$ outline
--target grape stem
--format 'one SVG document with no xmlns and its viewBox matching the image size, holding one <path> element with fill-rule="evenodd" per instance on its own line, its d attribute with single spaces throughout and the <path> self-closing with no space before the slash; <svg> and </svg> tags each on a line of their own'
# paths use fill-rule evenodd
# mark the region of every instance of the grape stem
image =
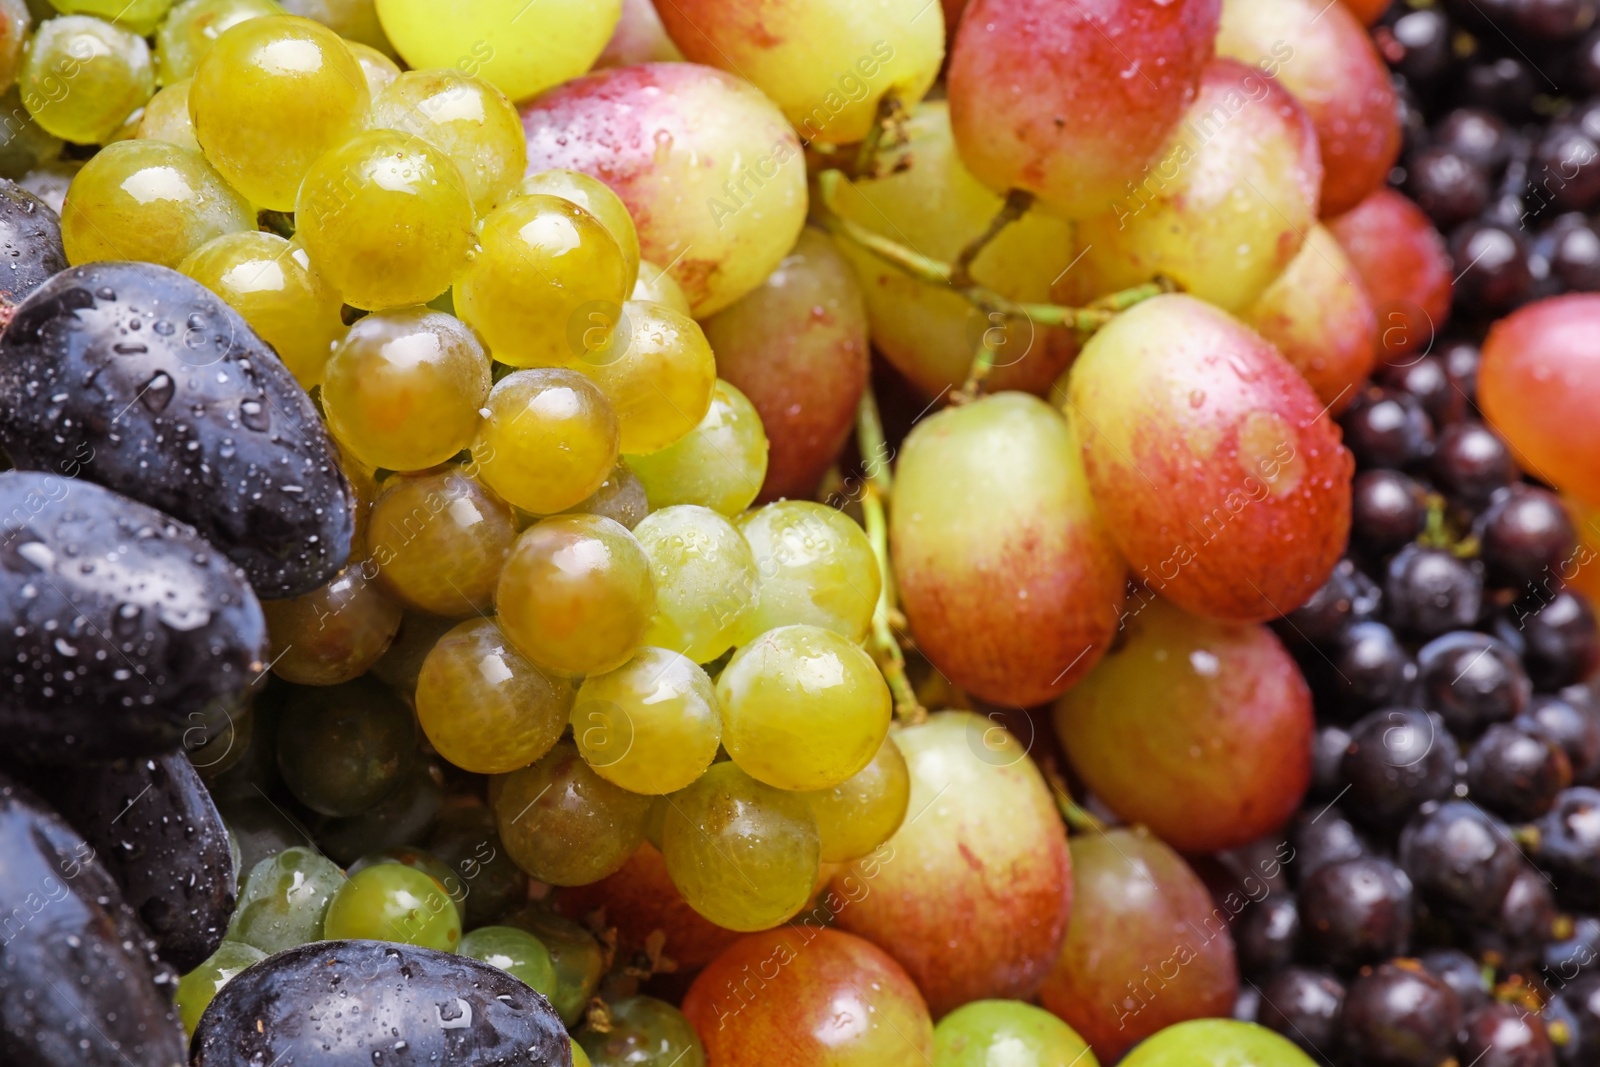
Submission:
<svg viewBox="0 0 1600 1067">
<path fill-rule="evenodd" d="M 875 657 L 890 689 L 898 718 L 909 725 L 926 720 L 927 711 L 920 705 L 907 674 L 904 652 L 894 632 L 893 621 L 898 614 L 889 551 L 886 511 L 893 485 L 888 450 L 874 393 L 869 383 L 858 406 L 857 441 L 862 457 L 865 476 L 861 501 L 865 527 L 880 573 L 880 589 L 873 617 L 872 632 Z"/>
<path fill-rule="evenodd" d="M 970 271 L 973 263 L 985 248 L 996 239 L 1004 229 L 1021 218 L 1032 207 L 1035 197 L 1024 190 L 1014 189 L 1009 192 L 1001 209 L 990 222 L 984 232 L 969 242 L 959 253 L 951 271 L 951 284 L 957 287 L 967 287 L 974 284 Z"/>
<path fill-rule="evenodd" d="M 1072 798 L 1065 782 L 1055 770 L 1045 769 L 1045 775 L 1059 810 L 1070 831 L 1077 834 L 1105 834 L 1109 828 L 1104 822 L 1092 813 L 1078 805 Z"/>
</svg>

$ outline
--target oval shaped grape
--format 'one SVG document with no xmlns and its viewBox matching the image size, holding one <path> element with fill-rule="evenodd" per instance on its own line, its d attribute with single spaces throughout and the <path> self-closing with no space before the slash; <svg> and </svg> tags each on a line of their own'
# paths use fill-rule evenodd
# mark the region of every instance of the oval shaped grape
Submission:
<svg viewBox="0 0 1600 1067">
<path fill-rule="evenodd" d="M 1022 393 L 1002 393 L 925 418 L 907 437 L 899 457 L 890 527 L 892 558 L 903 607 L 921 650 L 954 684 L 987 700 L 1019 706 L 1038 704 L 1065 691 L 1094 666 L 1113 638 L 1124 595 L 1125 567 L 1092 499 L 1072 426 L 1042 401 Z"/>
<path fill-rule="evenodd" d="M 1018 1001 L 990 1000 L 970 1003 L 945 1016 L 935 1028 L 935 1063 L 940 1067 L 991 1067 L 997 1059 L 1011 1067 L 1056 1067 L 1059 1063 L 1100 1067 L 1088 1045 L 1063 1021 L 1038 1007 Z"/>
<path fill-rule="evenodd" d="M 1353 462 L 1323 404 L 1301 376 L 1264 340 L 1220 310 L 1185 295 L 1169 294 L 1145 301 L 1119 316 L 1092 338 L 1071 374 L 1066 407 L 1080 434 L 1089 484 L 1108 528 L 1144 592 L 1158 592 L 1194 614 L 1232 621 L 1264 621 L 1300 606 L 1323 582 L 1342 553 L 1348 536 Z"/>
<path fill-rule="evenodd" d="M 1142 1044 L 1123 1062 L 1122 1067 L 1234 1067 L 1239 1064 L 1257 1064 L 1263 1067 L 1314 1067 L 1315 1061 L 1290 1040 L 1260 1025 L 1223 1018 L 1193 1020 L 1168 1027 Z"/>
<path fill-rule="evenodd" d="M 1327 225 L 1355 269 L 1374 306 L 1377 317 L 1379 359 L 1406 362 L 1409 353 L 1428 351 L 1448 321 L 1452 305 L 1455 269 L 1443 238 L 1419 207 L 1396 190 L 1382 187 L 1345 213 L 1329 220 Z"/>
</svg>

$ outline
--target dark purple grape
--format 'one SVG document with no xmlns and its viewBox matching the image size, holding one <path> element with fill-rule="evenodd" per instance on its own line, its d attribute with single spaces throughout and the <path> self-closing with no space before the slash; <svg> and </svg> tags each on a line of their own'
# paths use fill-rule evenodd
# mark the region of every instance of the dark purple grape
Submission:
<svg viewBox="0 0 1600 1067">
<path fill-rule="evenodd" d="M 1236 995 L 1231 1017 L 1236 1021 L 1251 1023 L 1256 1023 L 1260 1004 L 1260 994 L 1256 988 L 1247 985 L 1239 989 Z"/>
<path fill-rule="evenodd" d="M 1431 468 L 1441 488 L 1452 497 L 1475 510 L 1487 503 L 1494 492 L 1512 483 L 1519 475 L 1509 448 L 1499 436 L 1483 424 L 1475 421 L 1460 421 L 1449 426 L 1439 435 Z"/>
<path fill-rule="evenodd" d="M 1541 974 L 1548 985 L 1557 988 L 1600 965 L 1600 918 L 1590 915 L 1574 917 L 1569 935 L 1544 944 L 1541 954 Z"/>
<path fill-rule="evenodd" d="M 1533 585 L 1553 592 L 1563 564 L 1571 556 L 1578 538 L 1566 508 L 1554 493 L 1529 485 L 1516 485 L 1506 494 L 1492 502 L 1485 514 L 1481 534 L 1482 558 L 1488 568 L 1488 580 L 1497 587 L 1515 588 Z"/>
<path fill-rule="evenodd" d="M 1316 872 L 1329 865 L 1370 855 L 1371 851 L 1363 835 L 1339 808 L 1330 805 L 1320 810 L 1308 809 L 1299 813 L 1291 824 L 1289 838 L 1293 851 L 1293 870 L 1301 884 Z"/>
<path fill-rule="evenodd" d="M 1348 986 L 1342 1018 L 1346 1044 L 1365 1067 L 1441 1067 L 1450 1056 L 1461 1019 L 1461 1003 L 1452 988 L 1413 961 L 1406 963 L 1386 963 L 1360 976 Z"/>
<path fill-rule="evenodd" d="M 1365 965 L 1379 962 L 1406 951 L 1412 934 L 1413 886 L 1406 873 L 1389 860 L 1375 856 L 1364 856 L 1323 866 L 1302 880 L 1298 896 L 1301 933 L 1311 959 L 1347 973 Z"/>
<path fill-rule="evenodd" d="M 1427 497 L 1421 485 L 1405 473 L 1384 469 L 1362 471 L 1353 481 L 1351 505 L 1351 538 L 1359 547 L 1376 556 L 1385 556 L 1413 540 L 1424 528 L 1427 515 Z"/>
<path fill-rule="evenodd" d="M 1420 955 L 1419 960 L 1427 971 L 1442 980 L 1456 992 L 1464 1009 L 1469 1011 L 1491 1000 L 1491 991 L 1480 964 L 1462 950 L 1451 948 L 1431 949 Z"/>
<path fill-rule="evenodd" d="M 1319 646 L 1329 645 L 1335 642 L 1349 624 L 1376 616 L 1382 597 L 1375 584 L 1348 559 L 1342 559 L 1336 565 L 1323 585 L 1301 606 L 1288 614 L 1278 632 L 1288 642 L 1308 641 Z"/>
<path fill-rule="evenodd" d="M 1572 784 L 1572 772 L 1567 756 L 1560 746 L 1541 734 L 1524 730 L 1513 723 L 1500 723 L 1490 727 L 1468 752 L 1466 780 L 1471 798 L 1505 818 L 1522 821 L 1535 818 L 1549 810 L 1557 795 Z"/>
<path fill-rule="evenodd" d="M 1476 624 L 1481 614 L 1483 593 L 1483 566 L 1478 562 L 1459 558 L 1448 551 L 1412 544 L 1402 549 L 1388 564 L 1383 591 L 1390 625 L 1403 634 L 1420 639 L 1426 639 L 1454 630 L 1467 628 Z"/>
<path fill-rule="evenodd" d="M 1456 631 L 1430 641 L 1418 653 L 1418 670 L 1424 705 L 1441 716 L 1451 732 L 1465 738 L 1475 737 L 1493 723 L 1508 721 L 1527 708 L 1533 687 L 1513 649 L 1500 639 L 1473 631 Z"/>
<path fill-rule="evenodd" d="M 1479 1007 L 1466 1016 L 1458 1049 L 1458 1061 L 1478 1067 L 1554 1067 L 1556 1061 L 1553 1047 L 1539 1017 L 1507 1004 L 1491 1003 Z"/>
<path fill-rule="evenodd" d="M 1559 915 L 1554 893 L 1548 876 L 1524 860 L 1492 922 L 1493 929 L 1505 938 L 1505 944 L 1499 951 L 1503 958 L 1514 954 L 1522 958 L 1516 966 L 1531 966 L 1537 957 L 1536 950 L 1553 937 Z"/>
<path fill-rule="evenodd" d="M 55 211 L 31 193 L 9 180 L 0 178 L 0 257 L 8 268 L 0 278 L 0 321 L 8 320 L 10 313 L 32 292 L 68 265 L 62 244 L 59 220 Z"/>
<path fill-rule="evenodd" d="M 1323 724 L 1318 727 L 1313 738 L 1313 766 L 1312 783 L 1309 795 L 1330 800 L 1343 789 L 1342 762 L 1350 737 L 1347 730 L 1335 724 Z"/>
<path fill-rule="evenodd" d="M 1567 80 L 1576 92 L 1583 95 L 1592 95 L 1600 93 L 1600 30 L 1593 30 L 1570 52 L 1566 73 Z"/>
<path fill-rule="evenodd" d="M 1445 343 L 1439 355 L 1453 384 L 1471 409 L 1476 410 L 1476 392 L 1478 367 L 1481 356 L 1478 346 L 1473 341 L 1455 340 Z"/>
<path fill-rule="evenodd" d="M 1503 222 L 1474 221 L 1466 223 L 1456 230 L 1450 240 L 1450 250 L 1457 275 L 1454 293 L 1455 305 L 1462 313 L 1477 318 L 1492 318 L 1511 310 L 1531 292 L 1533 281 L 1527 251 L 1516 225 Z"/>
<path fill-rule="evenodd" d="M 1315 1057 L 1335 1056 L 1342 1042 L 1340 1021 L 1345 995 L 1345 986 L 1331 974 L 1297 966 L 1289 966 L 1277 973 L 1261 987 L 1261 999 L 1257 1014 L 1257 1023 L 1277 1032 Z"/>
<path fill-rule="evenodd" d="M 1542 83 L 1530 65 L 1516 58 L 1502 57 L 1495 59 L 1482 59 L 1469 62 L 1462 68 L 1455 98 L 1457 103 L 1491 110 L 1510 121 L 1521 121 L 1530 114 L 1534 99 L 1538 94 Z"/>
<path fill-rule="evenodd" d="M 1567 790 L 1558 796 L 1551 810 L 1533 824 L 1536 839 L 1533 848 L 1534 860 L 1554 876 L 1559 894 L 1581 906 L 1592 907 L 1600 894 L 1600 790 L 1579 786 Z"/>
<path fill-rule="evenodd" d="M 1377 829 L 1393 832 L 1394 827 L 1427 801 L 1442 799 L 1450 793 L 1459 754 L 1455 742 L 1439 717 L 1417 709 L 1390 708 L 1371 713 L 1355 725 L 1342 769 L 1350 785 L 1345 805 L 1352 816 Z"/>
<path fill-rule="evenodd" d="M 1562 748 L 1569 762 L 1574 784 L 1588 784 L 1600 771 L 1600 711 L 1595 708 L 1587 686 L 1568 686 L 1556 695 L 1535 695 L 1526 713 L 1515 719 L 1516 725 L 1524 731 L 1545 737 Z"/>
<path fill-rule="evenodd" d="M 1422 898 L 1450 914 L 1482 918 L 1496 913 L 1523 861 L 1507 827 L 1468 801 L 1450 801 L 1414 816 L 1400 836 L 1399 860 Z"/>
<path fill-rule="evenodd" d="M 1300 927 L 1297 904 L 1292 893 L 1282 892 L 1272 894 L 1246 908 L 1235 922 L 1232 930 L 1239 967 L 1244 974 L 1254 976 L 1267 976 L 1293 961 L 1299 945 Z"/>
<path fill-rule="evenodd" d="M 1584 975 L 1574 982 L 1557 986 L 1539 1014 L 1556 1048 L 1557 1063 L 1562 1067 L 1591 1067 L 1600 1060 L 1600 986 L 1595 975 Z"/>
<path fill-rule="evenodd" d="M 1600 232 L 1585 219 L 1563 227 L 1553 235 L 1549 256 L 1549 269 L 1565 291 L 1600 292 Z"/>
<path fill-rule="evenodd" d="M 1600 198 L 1600 147 L 1582 126 L 1569 123 L 1558 123 L 1550 128 L 1536 144 L 1529 176 L 1532 200 L 1541 207 L 1550 206 L 1559 211 L 1588 211 Z"/>
<path fill-rule="evenodd" d="M 1392 70 L 1406 78 L 1409 83 L 1423 89 L 1430 88 L 1450 71 L 1453 61 L 1451 49 L 1452 26 L 1448 17 L 1437 8 L 1410 10 L 1397 5 L 1397 10 L 1404 12 L 1387 27 L 1387 35 L 1379 37 L 1380 46 Z"/>
<path fill-rule="evenodd" d="M 1594 26 L 1596 13 L 1595 0 L 1516 0 L 1508 6 L 1509 28 L 1528 37 L 1543 41 L 1565 41 L 1579 36 Z"/>
<path fill-rule="evenodd" d="M 1412 395 L 1419 401 L 1437 429 L 1444 427 L 1464 417 L 1467 399 L 1451 375 L 1444 359 L 1439 356 L 1427 356 L 1408 363 L 1388 365 L 1379 369 L 1375 375 L 1375 380 L 1386 387 Z"/>
<path fill-rule="evenodd" d="M 1562 590 L 1541 605 L 1537 603 L 1511 605 L 1511 622 L 1520 633 L 1523 647 L 1523 658 L 1535 686 L 1543 691 L 1552 691 L 1586 678 L 1600 663 L 1600 633 L 1593 610 L 1582 596 L 1569 590 Z"/>
<path fill-rule="evenodd" d="M 1379 622 L 1360 622 L 1346 630 L 1340 646 L 1334 653 L 1333 661 L 1343 705 L 1360 712 L 1395 702 L 1400 698 L 1416 675 L 1416 668 L 1410 655 L 1389 627 Z"/>
<path fill-rule="evenodd" d="M 1446 229 L 1476 216 L 1487 206 L 1492 192 L 1489 174 L 1482 165 L 1449 147 L 1433 146 L 1417 153 L 1407 161 L 1405 191 L 1438 227 Z"/>
<path fill-rule="evenodd" d="M 1425 410 L 1416 398 L 1404 392 L 1372 387 L 1356 399 L 1341 417 L 1345 443 L 1363 469 L 1375 467 L 1397 469 L 1413 466 L 1431 457 L 1434 446 L 1434 428 Z"/>
<path fill-rule="evenodd" d="M 1504 121 L 1490 111 L 1477 108 L 1456 108 L 1444 116 L 1434 127 L 1434 142 L 1453 151 L 1487 171 L 1495 172 L 1505 165 L 1510 157 L 1509 130 Z"/>
</svg>

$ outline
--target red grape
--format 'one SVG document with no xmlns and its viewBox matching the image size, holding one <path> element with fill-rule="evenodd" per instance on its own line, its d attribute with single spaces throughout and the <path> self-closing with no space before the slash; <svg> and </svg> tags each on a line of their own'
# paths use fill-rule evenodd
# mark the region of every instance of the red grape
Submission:
<svg viewBox="0 0 1600 1067">
<path fill-rule="evenodd" d="M 1329 220 L 1328 227 L 1350 259 L 1377 312 L 1379 359 L 1402 361 L 1408 352 L 1427 351 L 1448 319 L 1452 297 L 1452 263 L 1444 241 L 1425 214 L 1402 194 L 1384 187 L 1345 214 Z"/>
</svg>

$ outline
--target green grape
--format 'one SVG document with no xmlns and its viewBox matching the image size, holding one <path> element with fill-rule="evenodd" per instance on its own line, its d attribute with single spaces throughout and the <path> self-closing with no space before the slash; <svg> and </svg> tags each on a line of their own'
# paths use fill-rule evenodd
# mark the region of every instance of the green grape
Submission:
<svg viewBox="0 0 1600 1067">
<path fill-rule="evenodd" d="M 263 605 L 272 647 L 272 671 L 283 679 L 302 685 L 331 686 L 362 676 L 385 652 L 401 624 L 401 609 L 369 575 L 371 562 L 359 562 L 342 570 L 328 585 L 296 598 L 267 601 Z"/>
<path fill-rule="evenodd" d="M 65 15 L 86 15 L 112 21 L 142 36 L 149 36 L 163 20 L 172 6 L 174 0 L 49 0 L 52 6 Z"/>
<path fill-rule="evenodd" d="M 424 873 L 457 904 L 465 894 L 465 887 L 450 867 L 437 857 L 425 851 L 405 846 L 390 848 L 366 852 L 349 865 L 346 874 L 351 877 L 370 867 L 386 864 L 397 864 Z"/>
<path fill-rule="evenodd" d="M 462 939 L 461 923 L 457 909 L 443 889 L 426 873 L 400 864 L 389 863 L 372 866 L 352 875 L 335 895 L 328 908 L 323 932 L 330 939 L 363 939 L 396 942 L 453 953 Z"/>
<path fill-rule="evenodd" d="M 461 316 L 483 335 L 497 361 L 519 367 L 572 365 L 592 347 L 581 339 L 591 324 L 586 312 L 594 307 L 612 315 L 627 293 L 623 252 L 600 220 L 569 200 L 549 195 L 515 196 L 482 219 L 479 249 L 455 286 L 454 299 Z"/>
<path fill-rule="evenodd" d="M 458 950 L 460 954 L 483 961 L 506 971 L 530 987 L 548 997 L 557 991 L 557 977 L 555 967 L 548 950 L 535 936 L 517 927 L 503 926 L 484 926 L 472 931 L 464 937 Z"/>
<path fill-rule="evenodd" d="M 64 141 L 41 128 L 24 107 L 20 89 L 14 85 L 0 96 L 0 176 L 21 181 L 30 171 L 58 160 L 64 147 Z M 6 0 L 0 0 L 1 8 Z"/>
<path fill-rule="evenodd" d="M 509 858 L 499 838 L 492 809 L 481 803 L 466 804 L 458 802 L 443 811 L 426 843 L 427 848 L 459 875 L 466 889 L 463 918 L 469 929 L 495 922 L 511 910 L 523 906 L 527 899 L 527 877 Z"/>
<path fill-rule="evenodd" d="M 241 942 L 229 940 L 223 942 L 213 954 L 195 969 L 182 977 L 176 990 L 175 1003 L 186 1034 L 192 1034 L 206 1008 L 218 992 L 235 976 L 251 965 L 267 957 L 266 952 Z"/>
<path fill-rule="evenodd" d="M 654 799 L 647 815 L 645 831 L 647 840 L 658 852 L 662 849 L 664 840 L 664 827 L 666 815 L 672 804 L 671 797 L 661 796 Z"/>
<path fill-rule="evenodd" d="M 548 950 L 556 970 L 558 989 L 548 998 L 567 1026 L 573 1026 L 582 1018 L 606 968 L 605 955 L 593 935 L 573 921 L 543 908 L 529 907 L 508 918 L 507 923 L 532 933 Z"/>
<path fill-rule="evenodd" d="M 387 795 L 376 804 L 353 816 L 317 821 L 314 837 L 328 858 L 340 863 L 352 863 L 372 853 L 405 848 L 428 833 L 437 819 L 444 803 L 443 774 L 437 766 L 419 759 Z M 447 876 L 448 869 L 436 867 Z"/>
<path fill-rule="evenodd" d="M 728 383 L 719 379 L 713 391 L 711 407 L 689 435 L 657 453 L 626 456 L 627 463 L 644 485 L 651 510 L 678 504 L 696 504 L 709 507 L 732 519 L 742 513 L 759 494 L 766 472 L 768 443 L 758 412 L 744 395 Z"/>
<path fill-rule="evenodd" d="M 781 789 L 813 791 L 832 788 L 865 768 L 882 746 L 889 727 L 892 703 L 886 682 L 870 656 L 857 645 L 833 631 L 805 624 L 775 628 L 740 649 L 718 677 L 717 690 L 724 723 L 723 744 L 733 761 L 753 777 Z"/>
<path fill-rule="evenodd" d="M 369 94 L 374 100 L 402 74 L 399 66 L 389 56 L 375 48 L 359 42 L 347 39 L 345 43 L 360 64 L 368 84 Z"/>
<path fill-rule="evenodd" d="M 254 230 L 220 236 L 193 251 L 177 267 L 224 299 L 268 343 L 307 390 L 322 381 L 326 364 L 334 346 L 348 331 L 341 318 L 341 297 L 314 269 L 303 247 L 274 234 Z M 157 100 L 180 87 L 172 85 L 158 94 Z"/>
<path fill-rule="evenodd" d="M 282 211 L 294 210 L 301 183 L 317 159 L 352 138 L 364 127 L 371 104 L 366 79 L 357 60 L 336 34 L 318 23 L 292 16 L 273 16 L 240 22 L 220 35 L 198 63 L 190 93 L 191 114 L 198 139 L 208 159 L 235 188 L 260 207 Z"/>
<path fill-rule="evenodd" d="M 338 686 L 295 690 L 278 723 L 276 744 L 277 766 L 287 788 L 299 801 L 320 814 L 336 817 L 357 815 L 385 798 L 406 775 L 416 758 L 416 728 L 411 711 L 392 691 L 368 677 Z"/>
<path fill-rule="evenodd" d="M 18 80 L 24 105 L 42 129 L 65 140 L 83 144 L 101 144 L 113 137 L 131 115 L 155 94 L 155 82 L 149 49 L 143 38 L 114 24 L 88 16 L 64 16 L 43 22 L 31 41 Z"/>
<path fill-rule="evenodd" d="M 283 0 L 283 6 L 292 14 L 315 20 L 329 27 L 349 42 L 358 43 L 374 50 L 387 57 L 393 57 L 397 54 L 384 32 L 378 18 L 373 0 Z"/>
<path fill-rule="evenodd" d="M 663 828 L 663 854 L 672 882 L 694 910 L 714 923 L 738 931 L 755 931 L 775 926 L 796 914 L 810 899 L 821 868 L 817 824 L 804 797 L 757 782 L 732 762 L 715 763 L 699 780 L 671 798 Z"/>
<path fill-rule="evenodd" d="M 484 406 L 485 413 L 472 446 L 475 475 L 512 504 L 534 514 L 551 514 L 575 506 L 599 490 L 616 464 L 619 436 L 617 415 L 599 387 L 577 372 L 559 368 L 541 368 L 510 373 L 495 383 Z"/>
<path fill-rule="evenodd" d="M 582 1046 L 574 1041 L 570 1045 L 570 1050 L 572 1061 L 572 1067 L 592 1067 L 592 1062 L 585 1052 Z"/>
<path fill-rule="evenodd" d="M 586 885 L 621 868 L 642 842 L 649 798 L 624 790 L 600 777 L 579 754 L 572 742 L 561 741 L 535 764 L 505 776 L 493 803 L 501 838 L 514 861 L 533 878 L 554 885 Z"/>
<path fill-rule="evenodd" d="M 579 688 L 571 715 L 574 741 L 581 755 L 601 777 L 636 794 L 661 795 L 675 792 L 696 780 L 713 763 L 721 736 L 721 724 L 712 682 L 701 667 L 685 656 L 662 648 L 644 648 L 620 669 L 588 677 Z"/>
<path fill-rule="evenodd" d="M 617 312 L 589 311 L 595 326 L 582 335 L 583 357 L 575 366 L 596 382 L 616 410 L 619 422 L 621 451 L 631 454 L 649 454 L 667 447 L 688 435 L 708 412 L 717 378 L 715 357 L 698 322 L 664 305 L 629 301 Z"/>
<path fill-rule="evenodd" d="M 518 113 L 508 98 L 491 84 L 451 69 L 406 71 L 373 100 L 372 126 L 418 137 L 449 156 L 465 178 L 465 188 L 478 214 L 485 214 L 514 188 L 527 167 L 526 142 Z"/>
<path fill-rule="evenodd" d="M 446 18 L 433 0 L 376 0 L 376 10 L 384 31 L 402 56 L 412 68 L 455 67 L 484 78 L 518 102 L 586 72 L 604 48 L 620 17 L 620 0 L 543 0 L 534 17 L 524 17 L 529 11 L 526 0 L 478 0 L 451 8 Z"/>
<path fill-rule="evenodd" d="M 307 172 L 295 203 L 297 234 L 317 268 L 350 304 L 363 309 L 395 308 L 424 303 L 450 287 L 467 264 L 472 245 L 474 216 L 467 181 L 447 154 L 420 138 L 387 129 L 362 133 L 318 159 Z"/>
<path fill-rule="evenodd" d="M 106 260 L 141 260 L 175 268 L 190 253 L 219 236 L 253 230 L 256 219 L 248 204 L 232 190 L 199 154 L 160 140 L 127 140 L 108 145 L 86 162 L 69 187 L 61 218 L 62 239 L 70 264 Z"/>
<path fill-rule="evenodd" d="M 234 842 L 239 848 L 240 898 L 242 902 L 249 871 L 258 863 L 309 840 L 309 834 L 302 825 L 256 791 L 257 787 L 272 785 L 275 774 L 271 743 L 258 738 L 253 741 L 240 766 L 217 782 L 208 782 Z M 229 787 L 237 787 L 234 795 L 229 795 Z"/>
<path fill-rule="evenodd" d="M 605 1033 L 585 1027 L 573 1041 L 573 1049 L 582 1048 L 596 1067 L 706 1067 L 707 1060 L 703 1046 L 694 1028 L 678 1009 L 659 999 L 640 995 L 615 1001 L 609 1005 L 610 1027 Z"/>
<path fill-rule="evenodd" d="M 422 306 L 380 312 L 361 318 L 335 348 L 326 365 L 321 397 L 330 432 L 346 447 L 368 465 L 399 471 L 420 470 L 443 462 L 471 444 L 490 385 L 490 363 L 475 333 L 454 317 Z"/>
<path fill-rule="evenodd" d="M 17 181 L 21 187 L 27 190 L 60 214 L 64 207 L 65 196 L 72 180 L 83 165 L 81 160 L 57 160 L 30 171 Z"/>
<path fill-rule="evenodd" d="M 567 513 L 592 514 L 610 518 L 631 530 L 648 514 L 649 510 L 643 485 L 625 464 L 619 463 L 598 490 L 589 497 L 567 509 Z"/>
<path fill-rule="evenodd" d="M 691 505 L 677 505 L 653 512 L 635 527 L 634 533 L 650 560 L 657 593 L 657 611 L 645 636 L 646 643 L 681 653 L 697 663 L 710 662 L 732 647 L 747 628 L 759 591 L 759 574 L 750 547 L 732 523 L 712 509 Z"/>
<path fill-rule="evenodd" d="M 25 50 L 34 19 L 25 0 L 0 0 L 0 85 L 8 89 L 13 86 L 24 58 Z M 22 114 L 20 101 L 5 108 L 7 114 Z"/>
<path fill-rule="evenodd" d="M 1290 1040 L 1262 1026 L 1228 1019 L 1196 1019 L 1175 1024 L 1149 1037 L 1121 1061 L 1121 1067 L 1313 1067 L 1314 1061 Z"/>
<path fill-rule="evenodd" d="M 625 266 L 624 282 L 626 291 L 632 294 L 640 275 L 640 250 L 637 230 L 625 204 L 610 187 L 596 178 L 578 171 L 556 169 L 542 171 L 523 178 L 517 188 L 522 195 L 549 194 L 574 202 L 597 218 L 616 241 L 623 254 Z M 517 129 L 522 149 L 523 168 L 526 168 L 526 144 L 519 119 Z M 687 316 L 689 312 L 686 300 L 680 312 Z"/>
<path fill-rule="evenodd" d="M 462 769 L 479 774 L 502 774 L 525 767 L 544 756 L 561 736 L 573 704 L 571 685 L 549 678 L 510 646 L 493 619 L 474 618 L 445 633 L 424 660 L 416 688 L 416 711 L 421 728 L 440 755 Z"/>
<path fill-rule="evenodd" d="M 232 26 L 250 19 L 284 14 L 284 9 L 273 0 L 183 0 L 169 12 L 156 34 L 156 68 L 159 81 L 166 86 L 192 77 L 201 59 L 220 35 Z"/>
<path fill-rule="evenodd" d="M 137 139 L 164 141 L 197 154 L 201 153 L 189 112 L 188 96 L 191 79 L 184 79 L 169 84 L 157 92 L 144 107 L 134 135 Z"/>
<path fill-rule="evenodd" d="M 816 819 L 821 843 L 821 857 L 824 862 L 839 863 L 865 856 L 890 839 L 903 821 L 909 804 L 910 786 L 909 768 L 892 734 L 887 736 L 870 762 L 860 771 L 829 789 L 803 793 Z"/>
<path fill-rule="evenodd" d="M 691 306 L 681 287 L 671 275 L 650 261 L 640 259 L 638 277 L 632 289 L 630 299 L 664 305 L 686 316 L 691 315 Z"/>
<path fill-rule="evenodd" d="M 269 954 L 324 938 L 324 919 L 332 899 L 346 881 L 343 870 L 310 848 L 295 846 L 263 859 L 253 866 L 242 886 L 227 937 Z"/>
<path fill-rule="evenodd" d="M 367 541 L 381 583 L 393 596 L 408 607 L 446 617 L 461 618 L 481 612 L 491 606 L 499 572 L 518 532 L 512 510 L 506 503 L 458 468 L 449 467 L 413 475 L 396 475 L 387 479 L 370 515 Z"/>
<path fill-rule="evenodd" d="M 945 1016 L 934 1029 L 934 1067 L 991 1067 L 998 1063 L 1010 1067 L 1060 1067 L 1067 1064 L 1080 1064 L 1084 1067 L 1100 1067 L 1096 1057 L 1080 1036 L 1059 1018 L 1033 1005 L 1013 1000 L 983 1000 L 969 1003 Z"/>
<path fill-rule="evenodd" d="M 745 627 L 746 640 L 779 626 L 804 623 L 829 629 L 860 643 L 869 632 L 881 585 L 881 572 L 865 532 L 852 518 L 831 507 L 810 501 L 784 499 L 741 515 L 736 524 L 753 553 L 760 581 L 758 602 Z"/>
<path fill-rule="evenodd" d="M 640 646 L 657 604 L 649 560 L 634 535 L 619 524 L 600 516 L 574 515 L 545 519 L 522 533 L 503 568 L 496 595 L 500 625 L 515 647 L 533 662 L 563 674 L 597 674 L 622 666 Z"/>
</svg>

